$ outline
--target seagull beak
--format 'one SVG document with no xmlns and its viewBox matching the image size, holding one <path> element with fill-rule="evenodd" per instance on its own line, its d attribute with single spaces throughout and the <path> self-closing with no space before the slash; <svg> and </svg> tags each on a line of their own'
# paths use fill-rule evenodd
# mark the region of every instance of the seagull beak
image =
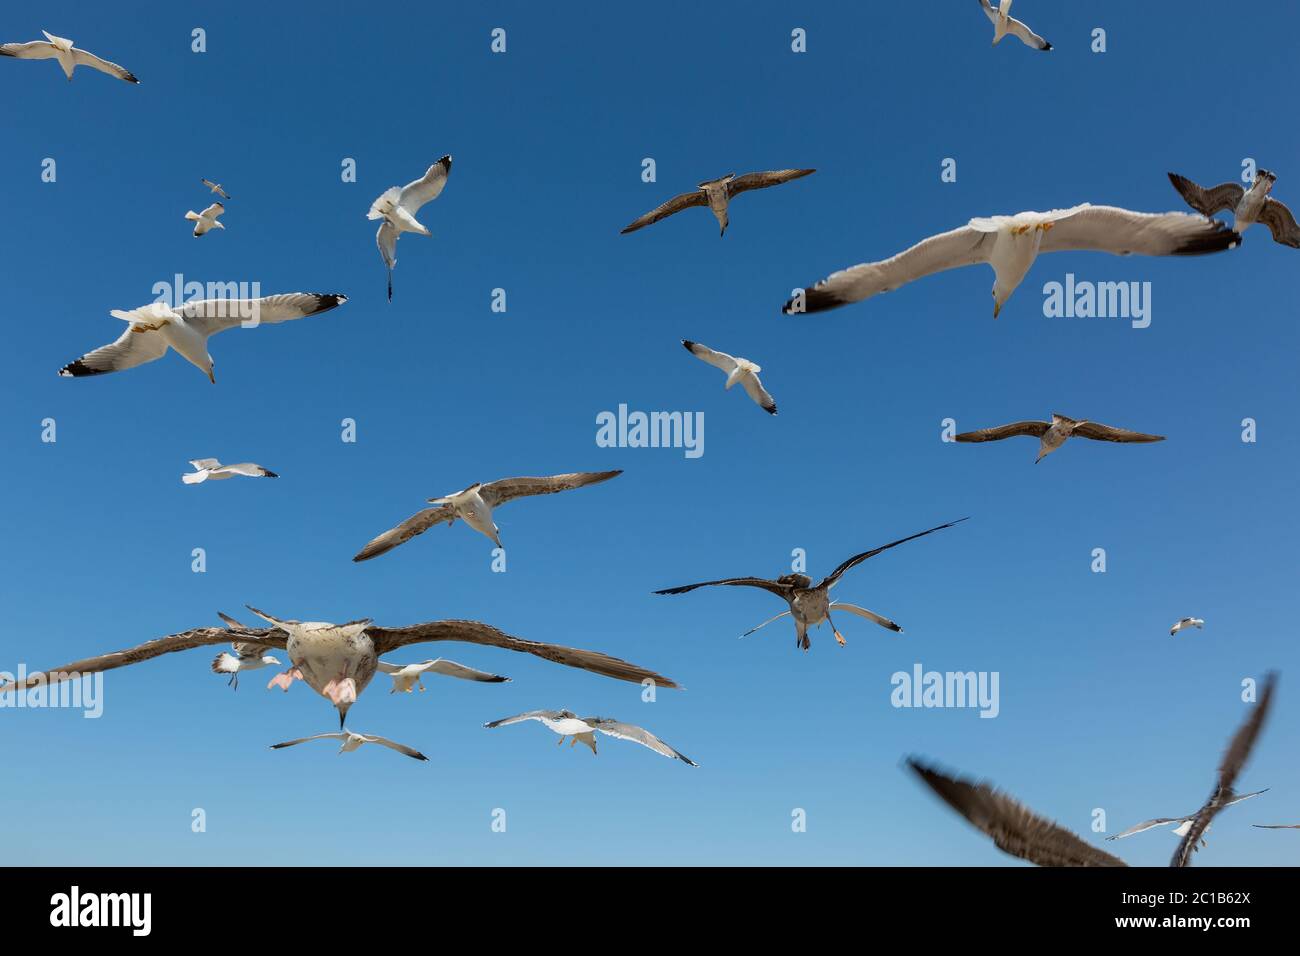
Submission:
<svg viewBox="0 0 1300 956">
<path fill-rule="evenodd" d="M 215 375 L 213 370 L 209 370 L 208 375 L 211 383 L 215 385 Z"/>
</svg>

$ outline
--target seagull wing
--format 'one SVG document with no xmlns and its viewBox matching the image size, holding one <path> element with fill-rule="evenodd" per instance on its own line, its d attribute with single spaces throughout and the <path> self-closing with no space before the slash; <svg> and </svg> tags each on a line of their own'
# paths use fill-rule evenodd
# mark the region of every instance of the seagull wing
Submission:
<svg viewBox="0 0 1300 956">
<path fill-rule="evenodd" d="M 682 345 L 692 354 L 703 361 L 723 371 L 729 375 L 737 366 L 737 360 L 731 355 L 713 350 L 699 343 L 688 340 L 682 340 Z"/>
<path fill-rule="evenodd" d="M 570 490 L 606 481 L 622 474 L 622 469 L 609 471 L 572 473 L 543 477 L 520 477 L 503 479 L 480 486 L 479 494 L 491 508 L 520 497 L 549 494 Z"/>
<path fill-rule="evenodd" d="M 24 43 L 7 43 L 0 46 L 0 55 L 24 59 L 45 59 L 56 58 L 58 51 L 52 44 L 44 41 L 33 41 Z"/>
<path fill-rule="evenodd" d="M 1300 829 L 1300 824 L 1284 825 L 1260 825 L 1256 824 L 1252 827 L 1270 829 Z"/>
<path fill-rule="evenodd" d="M 221 470 L 244 476 L 253 477 L 263 477 L 278 478 L 278 474 L 271 471 L 257 464 L 249 462 L 239 463 L 221 466 Z"/>
<path fill-rule="evenodd" d="M 1205 190 L 1194 182 L 1178 174 L 1168 173 L 1168 177 L 1174 187 L 1191 207 L 1206 216 L 1211 216 L 1219 212 L 1235 210 L 1244 195 L 1245 190 L 1240 184 L 1229 182 Z"/>
<path fill-rule="evenodd" d="M 1142 822 L 1120 833 L 1107 837 L 1108 842 L 1123 838 L 1161 826 L 1177 823 L 1181 824 L 1190 818 L 1184 817 L 1180 818 L 1158 818 Z"/>
<path fill-rule="evenodd" d="M 402 187 L 398 201 L 401 206 L 414 216 L 421 206 L 437 197 L 445 187 L 452 163 L 452 156 L 445 155 L 428 168 L 424 176 Z"/>
<path fill-rule="evenodd" d="M 698 583 L 656 591 L 652 593 L 663 595 L 670 594 L 682 594 L 702 587 L 713 586 L 748 586 L 761 588 L 788 600 L 793 589 L 789 586 L 776 581 L 754 577 L 740 577 L 729 579 L 723 579 Z"/>
<path fill-rule="evenodd" d="M 406 745 L 398 743 L 382 736 L 359 735 L 367 743 L 374 743 L 389 748 L 414 759 L 428 762 L 429 758 L 417 750 Z"/>
<path fill-rule="evenodd" d="M 1300 228 L 1288 207 L 1279 201 L 1269 197 L 1259 215 L 1258 221 L 1267 226 L 1276 242 L 1300 249 Z"/>
<path fill-rule="evenodd" d="M 509 682 L 511 678 L 482 671 L 448 660 L 440 658 L 432 662 L 425 668 L 426 672 L 462 679 L 481 682 Z"/>
<path fill-rule="evenodd" d="M 254 299 L 221 299 L 197 300 L 186 303 L 177 309 L 188 325 L 204 336 L 209 336 L 245 323 L 272 324 L 299 319 L 331 310 L 347 301 L 347 297 L 341 294 L 285 293 Z"/>
<path fill-rule="evenodd" d="M 215 202 L 200 213 L 200 216 L 207 218 L 215 218 L 224 213 L 224 205 L 219 202 Z"/>
<path fill-rule="evenodd" d="M 1051 229 L 1043 234 L 1039 253 L 1072 250 L 1089 250 L 1121 255 L 1137 254 L 1154 256 L 1207 254 L 1233 248 L 1241 237 L 1222 221 L 1181 212 L 1145 213 L 1109 206 L 1085 206 L 1067 217 L 1056 221 Z"/>
<path fill-rule="evenodd" d="M 1094 422 L 1084 422 L 1076 427 L 1071 434 L 1095 440 L 1126 443 L 1143 443 L 1156 442 L 1165 440 L 1164 436 L 1153 435 L 1114 427 Z"/>
<path fill-rule="evenodd" d="M 440 523 L 453 521 L 455 513 L 451 505 L 443 505 L 438 507 L 421 510 L 397 526 L 372 539 L 351 559 L 355 562 L 365 561 L 387 552 Z"/>
<path fill-rule="evenodd" d="M 1028 436 L 1041 437 L 1050 427 L 1050 423 L 1041 421 L 1021 421 L 1015 423 L 957 434 L 953 439 L 958 442 L 979 442 L 994 441 L 1017 436 Z"/>
<path fill-rule="evenodd" d="M 74 47 L 72 52 L 75 65 L 86 66 L 127 82 L 136 84 L 140 81 L 129 71 L 117 64 L 103 59 L 84 50 Z"/>
<path fill-rule="evenodd" d="M 756 374 L 742 376 L 741 381 L 742 386 L 751 399 L 767 412 L 773 415 L 777 413 L 777 407 L 774 399 L 762 385 L 761 381 Z"/>
<path fill-rule="evenodd" d="M 513 724 L 530 720 L 540 720 L 544 719 L 556 720 L 561 716 L 561 712 L 553 710 L 535 710 L 504 718 L 486 723 L 485 727 L 490 729 Z"/>
<path fill-rule="evenodd" d="M 1026 45 L 1036 50 L 1045 51 L 1052 49 L 1051 43 L 1035 33 L 1024 23 L 1014 18 L 1008 17 L 1008 32 L 1016 36 Z"/>
<path fill-rule="evenodd" d="M 728 197 L 750 190 L 765 188 L 785 183 L 814 173 L 816 169 L 786 169 L 774 171 L 754 172 L 734 178 L 727 183 Z"/>
<path fill-rule="evenodd" d="M 131 325 L 114 342 L 96 349 L 60 369 L 59 375 L 66 377 L 80 377 L 109 373 L 135 367 L 161 358 L 169 347 L 167 341 L 157 329 L 139 329 Z"/>
<path fill-rule="evenodd" d="M 209 627 L 193 629 L 153 640 L 130 648 L 76 661 L 48 671 L 29 674 L 23 682 L 11 682 L 0 686 L 0 692 L 25 689 L 37 683 L 56 683 L 88 674 L 106 671 L 152 659 L 161 655 L 216 644 L 224 644 L 231 641 L 231 632 L 224 628 Z M 257 641 L 268 646 L 283 649 L 287 636 L 283 632 L 273 631 L 251 632 Z"/>
<path fill-rule="evenodd" d="M 219 459 L 210 458 L 208 459 L 202 459 L 190 460 L 190 464 L 197 470 L 209 470 L 221 467 Z"/>
<path fill-rule="evenodd" d="M 525 640 L 505 633 L 494 627 L 479 622 L 460 620 L 444 620 L 395 629 L 376 627 L 366 629 L 380 657 L 401 647 L 422 642 L 454 641 L 497 647 L 512 651 L 527 653 L 560 664 L 590 671 L 611 678 L 639 683 L 648 680 L 661 687 L 678 688 L 676 682 L 655 672 L 599 652 Z"/>
<path fill-rule="evenodd" d="M 603 734 L 638 743 L 662 755 L 680 760 L 691 766 L 699 766 L 694 761 L 682 754 L 653 734 L 643 728 L 602 717 L 585 717 L 584 721 Z"/>
<path fill-rule="evenodd" d="M 707 195 L 701 190 L 694 190 L 676 196 L 635 220 L 621 230 L 620 234 L 626 234 L 655 223 L 687 208 L 695 206 L 707 205 Z"/>
<path fill-rule="evenodd" d="M 969 518 L 962 518 L 924 531 L 856 555 L 848 559 L 839 566 L 818 585 L 819 588 L 831 587 L 847 571 L 872 557 L 901 544 L 953 526 Z"/>
<path fill-rule="evenodd" d="M 1223 809 L 1237 801 L 1233 788 L 1253 749 L 1269 713 L 1277 682 L 1276 673 L 1271 672 L 1265 677 L 1263 690 L 1249 715 L 1239 728 L 1230 743 L 1220 763 L 1216 786 L 1209 799 L 1194 817 L 1192 825 L 1184 836 L 1171 861 L 1173 867 L 1187 866 L 1203 835 L 1216 815 Z"/>
<path fill-rule="evenodd" d="M 987 261 L 996 239 L 996 233 L 979 231 L 968 225 L 929 238 L 886 260 L 862 264 L 834 273 L 803 292 L 802 310 L 797 308 L 798 298 L 788 301 L 783 310 L 788 314 L 823 311 L 890 291 L 928 275 L 964 266 Z"/>
<path fill-rule="evenodd" d="M 1038 815 L 1008 795 L 998 791 L 988 784 L 953 778 L 921 764 L 915 758 L 909 758 L 908 765 L 937 795 L 978 829 L 990 837 L 999 848 L 1012 856 L 1043 866 L 1126 866 L 1123 861 L 1093 846 L 1059 825 Z"/>
<path fill-rule="evenodd" d="M 989 0 L 979 0 L 981 7 L 990 21 L 996 23 L 997 14 L 993 7 L 990 5 Z"/>
<path fill-rule="evenodd" d="M 280 749 L 315 740 L 326 739 L 333 739 L 340 740 L 345 739 L 345 734 L 341 732 L 335 732 L 331 733 L 322 733 L 310 736 L 287 741 L 271 745 L 271 749 Z"/>
</svg>

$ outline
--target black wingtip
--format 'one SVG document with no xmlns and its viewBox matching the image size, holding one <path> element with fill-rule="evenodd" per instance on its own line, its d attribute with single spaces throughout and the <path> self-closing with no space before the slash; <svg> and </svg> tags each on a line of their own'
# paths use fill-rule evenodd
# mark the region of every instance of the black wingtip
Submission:
<svg viewBox="0 0 1300 956">
<path fill-rule="evenodd" d="M 263 477 L 274 478 L 280 477 L 279 474 L 263 468 Z"/>
<path fill-rule="evenodd" d="M 697 343 L 693 341 L 684 339 L 680 341 L 685 349 L 686 348 L 690 352 Z"/>
<path fill-rule="evenodd" d="M 1046 42 L 1044 46 L 1041 49 L 1042 52 L 1047 52 L 1052 50 L 1053 46 L 1050 42 Z"/>
</svg>

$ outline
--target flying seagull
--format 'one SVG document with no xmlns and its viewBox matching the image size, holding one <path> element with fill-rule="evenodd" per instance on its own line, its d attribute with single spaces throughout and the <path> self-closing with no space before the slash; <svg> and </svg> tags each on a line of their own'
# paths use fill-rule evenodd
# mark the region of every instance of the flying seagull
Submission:
<svg viewBox="0 0 1300 956">
<path fill-rule="evenodd" d="M 1084 204 L 1067 209 L 970 219 L 968 225 L 929 238 L 891 258 L 862 264 L 835 273 L 810 288 L 801 290 L 783 307 L 786 314 L 823 311 L 890 291 L 926 276 L 967 265 L 987 263 L 995 270 L 994 317 L 1017 288 L 1040 253 L 1080 250 L 1102 251 L 1118 255 L 1137 254 L 1155 256 L 1207 254 L 1235 247 L 1241 238 L 1223 222 L 1185 213 L 1141 213 L 1115 207 Z"/>
<path fill-rule="evenodd" d="M 377 669 L 393 678 L 393 686 L 390 693 L 411 693 L 416 687 L 422 693 L 425 689 L 421 681 L 422 676 L 427 673 L 481 682 L 509 682 L 511 678 L 480 671 L 452 661 L 443 659 L 432 659 L 405 665 L 397 665 L 381 660 L 377 661 Z"/>
<path fill-rule="evenodd" d="M 374 743 L 421 761 L 430 759 L 417 750 L 383 737 L 366 735 L 344 730 L 340 732 L 318 734 L 271 745 L 272 749 L 281 749 L 314 740 L 330 739 L 344 741 L 338 753 L 357 751 L 364 743 Z"/>
<path fill-rule="evenodd" d="M 282 621 L 255 610 L 264 620 L 279 622 L 269 629 L 244 628 L 232 619 L 222 615 L 229 628 L 203 627 L 172 634 L 130 648 L 83 659 L 0 686 L 0 693 L 24 690 L 146 661 L 164 654 L 233 641 L 251 643 L 287 651 L 293 669 L 276 677 L 271 686 L 287 687 L 295 679 L 301 679 L 336 705 L 341 718 L 368 684 L 376 671 L 378 658 L 408 645 L 425 642 L 454 641 L 495 647 L 530 654 L 552 662 L 633 683 L 649 681 L 663 688 L 678 688 L 677 682 L 657 673 L 599 652 L 524 640 L 477 621 L 442 620 L 389 629 L 358 620 L 341 625 L 321 622 Z"/>
<path fill-rule="evenodd" d="M 24 59 L 56 59 L 70 82 L 76 66 L 86 66 L 133 84 L 138 84 L 139 80 L 129 71 L 117 64 L 103 59 L 73 45 L 73 41 L 42 31 L 47 41 L 34 41 L 23 43 L 7 43 L 0 46 L 0 55 Z"/>
<path fill-rule="evenodd" d="M 1252 824 L 1252 827 L 1268 829 L 1300 829 L 1300 824 L 1278 825 L 1264 825 Z"/>
<path fill-rule="evenodd" d="M 1192 208 L 1209 217 L 1221 211 L 1231 211 L 1234 215 L 1233 230 L 1243 235 L 1249 227 L 1258 222 L 1267 225 L 1275 242 L 1300 249 L 1300 228 L 1288 207 L 1269 195 L 1278 177 L 1270 171 L 1259 169 L 1249 190 L 1234 182 L 1227 182 L 1206 190 L 1190 180 L 1175 173 L 1168 174 L 1171 183 Z"/>
<path fill-rule="evenodd" d="M 810 648 L 809 629 L 825 621 L 830 624 L 837 642 L 842 646 L 847 643 L 829 617 L 831 609 L 856 614 L 895 632 L 901 632 L 902 628 L 890 620 L 858 606 L 830 600 L 829 591 L 847 571 L 870 558 L 901 544 L 955 525 L 967 519 L 962 518 L 898 540 L 851 557 L 814 587 L 811 578 L 804 574 L 791 573 L 774 580 L 752 577 L 743 577 L 710 581 L 656 591 L 659 595 L 680 594 L 702 587 L 719 585 L 757 587 L 775 594 L 789 603 L 790 608 L 746 632 L 742 638 L 787 615 L 792 615 L 796 626 L 797 646 L 805 651 Z"/>
<path fill-rule="evenodd" d="M 527 477 L 507 478 L 485 484 L 476 483 L 461 491 L 444 497 L 427 499 L 435 507 L 422 510 L 395 527 L 375 538 L 353 557 L 354 563 L 368 560 L 392 549 L 442 522 L 452 525 L 458 518 L 500 547 L 499 529 L 493 521 L 493 509 L 516 498 L 561 492 L 608 480 L 621 474 L 621 469 L 611 471 L 564 474 L 545 477 Z"/>
<path fill-rule="evenodd" d="M 695 762 L 676 750 L 648 731 L 638 726 L 622 723 L 609 718 L 597 717 L 580 718 L 569 710 L 536 710 L 486 723 L 485 727 L 490 729 L 530 720 L 537 720 L 560 736 L 557 746 L 562 745 L 566 736 L 571 736 L 570 747 L 580 741 L 597 753 L 595 732 L 638 743 L 664 756 L 680 760 L 693 767 L 698 766 Z"/>
<path fill-rule="evenodd" d="M 1052 50 L 1052 44 L 1036 34 L 1024 23 L 1008 15 L 1013 0 L 1000 0 L 999 7 L 995 10 L 988 0 L 980 0 L 980 5 L 994 26 L 995 31 L 993 45 L 997 45 L 1009 33 L 1019 38 L 1028 47 L 1045 52 Z"/>
<path fill-rule="evenodd" d="M 190 460 L 196 471 L 182 475 L 181 480 L 187 484 L 195 484 L 210 480 L 224 480 L 238 475 L 252 477 L 260 477 L 279 478 L 278 474 L 252 462 L 246 462 L 223 466 L 216 458 Z"/>
<path fill-rule="evenodd" d="M 1120 833 L 1107 837 L 1108 842 L 1120 839 L 1158 827 L 1175 823 L 1179 825 L 1171 832 L 1180 837 L 1185 836 L 1191 828 L 1196 819 L 1196 814 L 1177 818 L 1158 818 L 1142 822 Z M 1267 792 L 1268 788 L 1263 790 L 1232 797 L 1222 804 L 1223 808 Z M 1204 847 L 1206 842 L 1202 839 L 1200 845 Z M 1210 829 L 1207 824 L 1206 830 Z"/>
<path fill-rule="evenodd" d="M 1088 843 L 1072 832 L 1037 814 L 1007 794 L 996 789 L 989 783 L 956 778 L 921 763 L 917 758 L 909 757 L 906 762 L 908 767 L 947 804 L 993 840 L 994 844 L 1005 853 L 1041 866 L 1058 867 L 1118 867 L 1127 865 L 1120 859 Z"/>
<path fill-rule="evenodd" d="M 390 187 L 373 202 L 367 215 L 370 220 L 383 220 L 376 235 L 377 244 L 388 271 L 388 301 L 392 301 L 392 271 L 396 264 L 396 244 L 402 233 L 413 232 L 429 237 L 430 231 L 415 219 L 415 215 L 424 204 L 438 197 L 445 186 L 452 163 L 452 155 L 446 155 L 428 168 L 424 176 L 401 187 Z"/>
<path fill-rule="evenodd" d="M 224 229 L 224 224 L 218 221 L 218 217 L 224 213 L 224 206 L 219 202 L 215 202 L 198 214 L 191 210 L 186 212 L 184 219 L 196 222 L 193 233 L 194 237 L 201 237 L 214 228 Z"/>
<path fill-rule="evenodd" d="M 724 388 L 729 390 L 739 382 L 752 400 L 764 410 L 773 415 L 777 414 L 777 407 L 773 398 L 763 387 L 758 375 L 762 367 L 744 358 L 737 358 L 725 353 L 715 351 L 701 344 L 687 340 L 682 340 L 682 345 L 696 357 L 726 373 L 727 377 Z"/>
<path fill-rule="evenodd" d="M 239 673 L 269 666 L 277 666 L 281 663 L 279 659 L 269 654 L 271 646 L 249 641 L 234 641 L 231 645 L 233 652 L 221 652 L 212 662 L 211 669 L 215 674 L 229 674 L 228 685 L 237 690 Z M 232 618 L 218 612 L 219 617 L 226 623 L 227 627 L 239 630 L 246 630 L 244 625 Z"/>
<path fill-rule="evenodd" d="M 201 179 L 202 184 L 209 188 L 210 192 L 219 196 L 223 199 L 227 199 L 231 198 L 221 185 L 205 178 Z"/>
<path fill-rule="evenodd" d="M 1231 741 L 1219 765 L 1215 786 L 1206 802 L 1193 817 L 1171 861 L 1173 867 L 1186 867 L 1214 818 L 1221 810 L 1244 798 L 1234 793 L 1234 785 L 1249 758 L 1270 710 L 1277 682 L 1276 672 L 1270 672 L 1265 677 L 1262 690 L 1248 717 L 1244 720 Z"/>
<path fill-rule="evenodd" d="M 1192 617 L 1187 617 L 1181 619 L 1171 627 L 1170 634 L 1172 636 L 1176 635 L 1179 631 L 1189 627 L 1194 627 L 1198 629 L 1203 629 L 1204 624 L 1204 620 Z"/>
<path fill-rule="evenodd" d="M 171 348 L 202 371 L 215 383 L 213 360 L 207 350 L 207 339 L 214 334 L 243 325 L 273 324 L 319 314 L 334 309 L 348 300 L 342 294 L 286 293 L 255 299 L 216 299 L 191 301 L 174 308 L 158 301 L 130 311 L 112 310 L 109 314 L 128 323 L 127 330 L 113 342 L 92 351 L 60 369 L 59 374 L 66 377 L 79 377 L 104 374 L 131 368 L 159 359 Z"/>
<path fill-rule="evenodd" d="M 1054 413 L 1051 422 L 1031 420 L 1018 422 L 996 427 L 956 434 L 955 441 L 965 443 L 996 441 L 1017 436 L 1032 436 L 1040 439 L 1039 453 L 1035 463 L 1059 448 L 1071 437 L 1076 436 L 1094 440 L 1124 443 L 1147 443 L 1164 441 L 1164 436 L 1141 433 L 1084 420 L 1077 420 Z"/>
<path fill-rule="evenodd" d="M 720 225 L 720 235 L 724 235 L 728 224 L 728 204 L 733 197 L 745 191 L 770 187 L 788 182 L 814 173 L 816 169 L 787 169 L 783 170 L 748 173 L 738 177 L 732 172 L 720 178 L 700 183 L 695 190 L 678 195 L 640 217 L 621 230 L 621 234 L 627 234 L 657 222 L 680 211 L 693 206 L 708 206 Z"/>
</svg>

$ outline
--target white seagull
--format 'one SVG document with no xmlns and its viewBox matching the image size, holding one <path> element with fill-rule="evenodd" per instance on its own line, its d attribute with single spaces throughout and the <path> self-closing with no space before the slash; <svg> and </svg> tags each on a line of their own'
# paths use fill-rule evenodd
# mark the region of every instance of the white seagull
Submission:
<svg viewBox="0 0 1300 956">
<path fill-rule="evenodd" d="M 1170 632 L 1170 636 L 1176 635 L 1179 631 L 1189 627 L 1194 627 L 1198 629 L 1203 629 L 1205 620 L 1192 617 L 1187 617 L 1181 619 L 1172 626 Z"/>
<path fill-rule="evenodd" d="M 980 0 L 980 5 L 994 26 L 995 31 L 993 45 L 997 45 L 1008 33 L 1017 37 L 1028 47 L 1045 52 L 1052 50 L 1052 44 L 1036 34 L 1024 23 L 1008 15 L 1013 0 L 1000 0 L 999 7 L 995 10 L 988 0 Z"/>
<path fill-rule="evenodd" d="M 725 389 L 730 390 L 734 384 L 740 383 L 750 398 L 764 410 L 774 416 L 777 412 L 777 407 L 773 398 L 763 387 L 758 375 L 762 370 L 760 366 L 744 358 L 737 358 L 725 353 L 715 351 L 699 343 L 682 339 L 682 345 L 696 357 L 726 373 Z"/>
<path fill-rule="evenodd" d="M 212 661 L 211 670 L 215 673 L 229 675 L 228 685 L 237 690 L 239 673 L 269 666 L 279 666 L 281 661 L 267 652 L 272 648 L 268 645 L 250 641 L 234 641 L 231 645 L 233 652 L 222 652 Z M 227 627 L 242 630 L 246 629 L 241 623 L 226 615 L 218 612 L 219 617 L 226 623 Z"/>
<path fill-rule="evenodd" d="M 1206 216 L 1212 216 L 1221 211 L 1231 211 L 1234 215 L 1234 230 L 1243 235 L 1249 227 L 1258 222 L 1267 225 L 1275 242 L 1300 249 L 1300 228 L 1288 207 L 1270 195 L 1277 178 L 1271 171 L 1259 169 L 1249 190 L 1234 182 L 1227 182 L 1206 190 L 1192 181 L 1175 173 L 1168 173 L 1170 181 L 1191 207 Z"/>
<path fill-rule="evenodd" d="M 422 510 L 395 527 L 375 538 L 353 557 L 354 563 L 368 560 L 392 549 L 442 522 L 447 522 L 450 527 L 458 518 L 500 547 L 499 529 L 493 519 L 493 509 L 516 498 L 561 492 L 608 480 L 621 474 L 621 469 L 603 472 L 562 474 L 546 477 L 527 477 L 507 478 L 485 484 L 476 483 L 461 491 L 444 497 L 427 499 L 435 507 Z"/>
<path fill-rule="evenodd" d="M 415 219 L 415 215 L 424 204 L 438 197 L 446 184 L 452 162 L 452 155 L 446 155 L 429 167 L 424 176 L 401 187 L 390 187 L 373 202 L 366 218 L 383 221 L 376 235 L 377 244 L 388 270 L 388 300 L 392 301 L 392 271 L 396 264 L 396 244 L 402 233 L 414 232 L 424 236 L 430 236 L 429 230 Z"/>
<path fill-rule="evenodd" d="M 231 198 L 221 185 L 205 178 L 201 179 L 202 184 L 209 188 L 210 192 L 219 196 L 224 199 Z"/>
<path fill-rule="evenodd" d="M 381 660 L 377 662 L 377 669 L 393 678 L 393 686 L 390 693 L 412 693 L 414 688 L 422 692 L 426 689 L 421 681 L 422 676 L 427 673 L 481 682 L 509 682 L 511 678 L 477 670 L 442 658 L 404 665 L 397 665 Z"/>
<path fill-rule="evenodd" d="M 599 732 L 607 735 L 637 743 L 667 757 L 678 759 L 691 766 L 699 766 L 695 762 L 670 746 L 644 728 L 601 717 L 580 718 L 569 710 L 536 710 L 486 723 L 485 727 L 490 729 L 529 720 L 537 720 L 560 736 L 557 746 L 562 745 L 566 736 L 571 736 L 570 747 L 580 741 L 597 753 L 597 747 L 594 732 Z"/>
<path fill-rule="evenodd" d="M 1108 842 L 1120 839 L 1158 827 L 1173 824 L 1179 824 L 1172 832 L 1179 837 L 1185 837 L 1193 825 L 1197 817 L 1196 813 L 1178 818 L 1158 818 L 1142 822 L 1120 833 L 1107 837 Z M 1263 790 L 1232 797 L 1221 804 L 1221 809 L 1232 805 L 1267 792 L 1269 788 Z M 1205 847 L 1205 842 L 1202 838 L 1200 845 Z M 1205 831 L 1211 829 L 1207 824 Z"/>
<path fill-rule="evenodd" d="M 728 210 L 730 200 L 742 192 L 779 185 L 814 173 L 816 169 L 787 169 L 781 170 L 749 173 L 738 177 L 731 173 L 717 179 L 700 183 L 695 190 L 675 196 L 637 219 L 622 229 L 620 234 L 626 234 L 648 226 L 685 209 L 696 206 L 708 206 L 720 225 L 720 236 L 724 234 L 729 222 Z"/>
<path fill-rule="evenodd" d="M 224 224 L 218 221 L 218 217 L 224 213 L 224 205 L 219 202 L 215 202 L 198 214 L 190 209 L 185 215 L 185 219 L 196 223 L 193 233 L 194 237 L 201 237 L 215 227 L 224 230 Z"/>
<path fill-rule="evenodd" d="M 133 84 L 138 84 L 139 80 L 129 71 L 117 64 L 103 59 L 73 45 L 73 41 L 42 31 L 47 41 L 32 41 L 24 43 L 7 43 L 0 46 L 0 55 L 24 59 L 56 59 L 70 82 L 76 66 L 86 66 Z"/>
<path fill-rule="evenodd" d="M 127 329 L 116 341 L 92 351 L 62 368 L 59 374 L 68 378 L 103 374 L 131 368 L 159 359 L 172 347 L 215 382 L 213 361 L 207 350 L 207 340 L 211 335 L 243 325 L 273 324 L 319 314 L 334 309 L 348 300 L 342 294 L 288 293 L 255 299 L 219 299 L 191 301 L 175 308 L 158 301 L 130 311 L 112 310 L 110 314 L 129 323 Z"/>
<path fill-rule="evenodd" d="M 1241 238 L 1224 223 L 1188 213 L 1142 213 L 1115 207 L 1084 204 L 1065 209 L 971 219 L 967 225 L 929 238 L 887 260 L 862 264 L 835 273 L 810 288 L 801 289 L 783 307 L 786 314 L 823 311 L 890 291 L 926 276 L 967 265 L 987 263 L 995 270 L 994 318 L 1024 278 L 1040 253 L 1079 250 L 1100 251 L 1118 255 L 1139 254 L 1153 256 L 1206 254 L 1233 248 Z"/>
<path fill-rule="evenodd" d="M 344 730 L 340 732 L 323 733 L 287 741 L 271 745 L 272 749 L 280 749 L 315 740 L 343 740 L 339 753 L 357 751 L 363 744 L 371 743 L 380 745 L 421 761 L 430 759 L 417 750 L 384 737 L 360 734 Z"/>
<path fill-rule="evenodd" d="M 246 462 L 228 465 L 222 465 L 216 458 L 189 460 L 196 470 L 182 475 L 181 480 L 186 484 L 195 484 L 210 480 L 222 480 L 237 476 L 279 478 L 278 474 L 254 463 Z"/>
<path fill-rule="evenodd" d="M 1143 433 L 1083 420 L 1076 420 L 1054 412 L 1051 422 L 1031 420 L 957 434 L 953 440 L 963 443 L 978 443 L 1002 440 L 1011 437 L 1021 436 L 1036 437 L 1040 439 L 1040 447 L 1035 463 L 1059 448 L 1070 438 L 1076 436 L 1095 440 L 1122 443 L 1151 443 L 1165 440 L 1164 436 Z"/>
</svg>

